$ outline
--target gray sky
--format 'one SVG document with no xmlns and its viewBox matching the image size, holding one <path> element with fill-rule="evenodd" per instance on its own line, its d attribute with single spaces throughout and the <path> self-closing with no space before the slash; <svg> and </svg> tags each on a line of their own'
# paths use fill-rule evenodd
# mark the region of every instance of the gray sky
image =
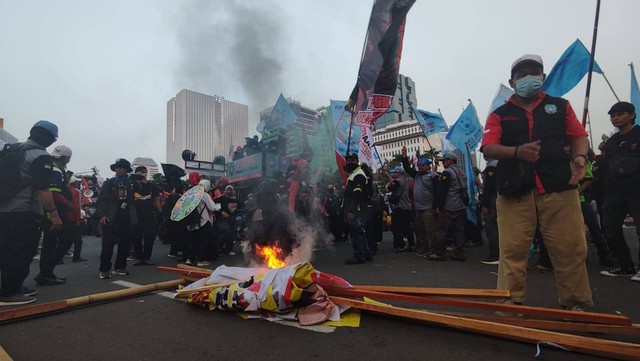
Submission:
<svg viewBox="0 0 640 361">
<path fill-rule="evenodd" d="M 355 83 L 372 1 L 297 0 L 195 1 L 140 0 L 136 1 L 20 1 L 0 0 L 0 117 L 5 117 L 5 129 L 23 141 L 34 121 L 47 118 L 60 126 L 59 144 L 65 144 L 75 151 L 69 168 L 80 173 L 96 165 L 105 177 L 113 175 L 108 166 L 117 158 L 152 157 L 159 163 L 165 159 L 166 101 L 183 88 L 221 96 L 250 106 L 250 132 L 254 132 L 259 108 L 274 104 L 280 91 L 313 108 L 329 104 L 329 99 L 346 100 Z M 590 50 L 596 0 L 518 0 L 450 1 L 418 0 L 408 14 L 401 72 L 415 80 L 419 108 L 432 111 L 440 109 L 451 126 L 471 98 L 483 123 L 499 83 L 507 83 L 511 61 L 525 53 L 541 54 L 549 71 L 562 52 L 578 37 Z M 640 0 L 602 0 L 596 59 L 621 99 L 628 100 L 630 83 L 629 63 L 633 61 L 640 70 Z M 595 141 L 612 130 L 606 111 L 616 101 L 601 75 L 594 74 L 590 107 Z M 567 96 L 581 119 L 587 77 Z"/>
</svg>

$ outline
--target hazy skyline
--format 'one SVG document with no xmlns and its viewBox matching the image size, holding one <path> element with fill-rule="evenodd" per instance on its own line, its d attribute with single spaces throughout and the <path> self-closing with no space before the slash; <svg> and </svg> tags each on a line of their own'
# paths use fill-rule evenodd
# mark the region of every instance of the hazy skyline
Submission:
<svg viewBox="0 0 640 361">
<path fill-rule="evenodd" d="M 23 141 L 37 119 L 49 119 L 60 126 L 60 143 L 71 147 L 75 153 L 68 168 L 81 173 L 96 165 L 104 177 L 113 176 L 108 166 L 117 158 L 151 157 L 159 163 L 165 160 L 166 102 L 184 88 L 249 105 L 250 134 L 254 134 L 260 108 L 274 104 L 280 92 L 311 108 L 328 105 L 330 99 L 346 100 L 355 84 L 363 43 L 373 1 L 323 1 L 299 0 L 277 1 L 167 1 L 103 2 L 81 1 L 0 1 L 0 116 L 5 118 L 5 129 Z M 440 109 L 451 126 L 471 98 L 483 124 L 499 83 L 507 84 L 512 60 L 527 52 L 542 55 L 546 72 L 577 37 L 590 49 L 596 0 L 543 0 L 535 2 L 501 0 L 441 2 L 418 0 L 407 16 L 401 73 L 414 79 L 419 108 L 432 111 Z M 601 8 L 596 58 L 621 100 L 629 100 L 629 62 L 640 64 L 640 30 L 637 25 L 640 0 L 603 0 Z M 595 144 L 602 134 L 613 131 L 606 112 L 616 100 L 601 75 L 594 74 L 590 110 Z M 587 78 L 566 96 L 581 119 Z"/>
</svg>

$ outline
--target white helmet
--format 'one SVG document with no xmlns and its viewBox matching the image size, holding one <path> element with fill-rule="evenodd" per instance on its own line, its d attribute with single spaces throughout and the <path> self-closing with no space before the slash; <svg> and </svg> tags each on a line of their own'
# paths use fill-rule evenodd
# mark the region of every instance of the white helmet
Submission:
<svg viewBox="0 0 640 361">
<path fill-rule="evenodd" d="M 56 158 L 60 158 L 64 156 L 71 158 L 72 154 L 72 150 L 68 147 L 64 145 L 57 145 L 53 150 L 51 154 L 52 157 Z"/>
</svg>

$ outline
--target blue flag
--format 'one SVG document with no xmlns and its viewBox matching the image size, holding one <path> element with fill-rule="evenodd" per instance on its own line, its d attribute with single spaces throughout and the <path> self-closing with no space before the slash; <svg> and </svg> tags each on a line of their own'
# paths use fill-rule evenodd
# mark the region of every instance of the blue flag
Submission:
<svg viewBox="0 0 640 361">
<path fill-rule="evenodd" d="M 578 38 L 562 55 L 544 81 L 542 89 L 550 95 L 558 97 L 562 96 L 575 87 L 589 70 L 590 54 Z M 602 74 L 602 71 L 597 63 L 594 60 L 593 68 L 593 72 Z"/>
<path fill-rule="evenodd" d="M 412 108 L 413 112 L 416 117 L 425 137 L 428 137 L 434 133 L 448 131 L 448 126 L 443 118 L 440 114 L 433 113 L 426 111 L 418 109 Z"/>
<path fill-rule="evenodd" d="M 494 111 L 501 106 L 505 104 L 508 100 L 514 93 L 515 92 L 511 89 L 502 84 L 500 84 L 499 88 L 496 95 L 493 100 L 489 111 L 490 113 Z"/>
<path fill-rule="evenodd" d="M 464 152 L 468 149 L 473 152 L 482 139 L 484 130 L 478 118 L 472 103 L 468 105 L 450 130 L 446 137 L 446 139 L 462 152 Z"/>
<path fill-rule="evenodd" d="M 634 70 L 633 63 L 629 64 L 631 71 L 631 82 L 630 101 L 634 106 L 636 110 L 637 115 L 640 111 L 640 90 L 637 79 L 636 78 Z"/>
<path fill-rule="evenodd" d="M 298 117 L 295 112 L 287 101 L 281 93 L 278 99 L 271 112 L 271 117 L 280 127 L 288 125 L 294 123 Z"/>
</svg>

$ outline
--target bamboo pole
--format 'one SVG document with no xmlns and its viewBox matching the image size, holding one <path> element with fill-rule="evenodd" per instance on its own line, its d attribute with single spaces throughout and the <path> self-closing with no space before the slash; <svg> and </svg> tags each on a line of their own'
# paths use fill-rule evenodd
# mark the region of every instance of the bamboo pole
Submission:
<svg viewBox="0 0 640 361">
<path fill-rule="evenodd" d="M 640 345 L 622 342 L 568 334 L 539 330 L 534 329 L 460 317 L 438 314 L 426 311 L 408 309 L 376 304 L 372 304 L 345 298 L 330 296 L 331 300 L 337 305 L 353 307 L 362 310 L 385 314 L 408 319 L 425 321 L 446 327 L 515 340 L 529 343 L 538 344 L 542 341 L 551 342 L 577 352 L 604 357 L 614 358 L 622 360 L 640 360 Z"/>
<path fill-rule="evenodd" d="M 13 361 L 13 360 L 5 350 L 0 345 L 0 361 Z"/>
<path fill-rule="evenodd" d="M 517 317 L 501 317 L 478 314 L 474 314 L 451 312 L 433 312 L 446 315 L 462 317 L 517 326 L 532 328 L 551 331 L 568 331 L 586 333 L 613 334 L 626 335 L 640 337 L 640 327 L 635 324 L 628 326 L 611 325 L 590 323 L 574 322 L 536 319 Z"/>
<path fill-rule="evenodd" d="M 194 269 L 187 269 L 171 267 L 161 266 L 156 268 L 157 270 L 164 271 L 181 275 L 181 276 L 196 277 L 199 279 L 211 276 L 211 271 L 208 272 Z"/>
<path fill-rule="evenodd" d="M 64 300 L 56 301 L 15 309 L 0 312 L 0 321 L 5 321 L 45 314 L 51 312 L 64 310 L 88 304 L 113 300 L 143 294 L 175 287 L 186 282 L 184 279 L 168 281 L 131 288 L 77 297 Z"/>
<path fill-rule="evenodd" d="M 628 326 L 632 325 L 629 317 L 621 315 L 614 315 L 590 312 L 580 312 L 531 306 L 511 305 L 496 303 L 474 301 L 426 296 L 419 296 L 403 295 L 390 293 L 331 287 L 323 287 L 332 296 L 349 296 L 366 297 L 407 302 L 412 302 L 426 304 L 433 304 L 446 306 L 499 311 L 521 314 L 528 314 L 548 318 L 582 322 Z"/>
<path fill-rule="evenodd" d="M 354 288 L 361 290 L 381 292 L 385 292 L 415 295 L 448 296 L 457 297 L 480 298 L 495 298 L 497 299 L 510 297 L 510 292 L 507 290 L 483 289 L 444 288 L 414 287 L 382 286 L 372 285 L 354 285 Z"/>
</svg>

